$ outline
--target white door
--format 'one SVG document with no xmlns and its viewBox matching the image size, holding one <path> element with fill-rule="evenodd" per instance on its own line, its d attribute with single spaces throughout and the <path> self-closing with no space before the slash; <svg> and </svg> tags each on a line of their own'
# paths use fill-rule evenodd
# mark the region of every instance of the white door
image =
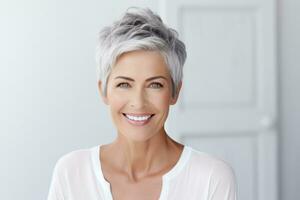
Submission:
<svg viewBox="0 0 300 200">
<path fill-rule="evenodd" d="M 275 0 L 162 0 L 160 4 L 160 14 L 165 22 L 179 32 L 180 38 L 186 43 L 188 56 L 184 69 L 183 89 L 177 105 L 172 107 L 166 126 L 167 131 L 176 139 L 197 149 L 219 156 L 231 164 L 235 171 L 238 185 L 238 200 L 277 200 L 277 94 L 277 88 L 275 54 Z"/>
</svg>

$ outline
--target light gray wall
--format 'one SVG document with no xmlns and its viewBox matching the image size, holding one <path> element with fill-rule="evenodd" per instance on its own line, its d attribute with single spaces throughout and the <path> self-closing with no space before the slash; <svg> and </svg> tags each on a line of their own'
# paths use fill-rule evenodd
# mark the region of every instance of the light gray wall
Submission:
<svg viewBox="0 0 300 200">
<path fill-rule="evenodd" d="M 278 5 L 279 35 L 278 39 L 279 43 L 278 50 L 279 71 L 280 85 L 280 108 L 281 116 L 280 120 L 281 130 L 281 136 L 279 141 L 280 147 L 280 166 L 281 168 L 280 173 L 281 181 L 279 181 L 281 190 L 281 200 L 293 200 L 300 199 L 300 144 L 299 146 L 300 140 L 300 1 L 296 0 L 279 0 Z"/>
<path fill-rule="evenodd" d="M 78 0 L 47 0 L 42 1 L 36 0 L 1 0 L 0 5 L 0 122 L 0 189 L 1 199 L 8 200 L 12 199 L 37 200 L 46 198 L 54 164 L 60 156 L 74 149 L 90 147 L 97 144 L 109 142 L 115 135 L 108 111 L 101 101 L 97 91 L 94 58 L 94 53 L 97 31 L 104 25 L 119 17 L 122 12 L 129 6 L 148 6 L 154 10 L 158 10 L 158 0 L 146 1 L 131 0 L 109 1 L 90 0 L 85 2 Z M 298 188 L 300 184 L 300 149 L 298 144 L 300 140 L 299 128 L 300 120 L 300 94 L 299 90 L 300 82 L 300 38 L 299 18 L 300 2 L 296 0 L 279 0 L 278 13 L 279 26 L 278 45 L 280 115 L 281 136 L 279 141 L 280 147 L 280 192 L 282 200 L 289 200 L 300 199 L 300 192 Z"/>
<path fill-rule="evenodd" d="M 102 102 L 98 94 L 96 81 L 95 50 L 97 33 L 102 26 L 107 25 L 117 18 L 130 6 L 146 6 L 156 10 L 157 6 L 156 1 L 122 0 L 105 1 L 95 0 L 25 0 L 0 0 L 0 7 L 0 92 L 0 199 L 7 200 L 39 200 L 46 199 L 51 176 L 54 165 L 58 158 L 66 153 L 79 148 L 87 148 L 97 144 L 109 142 L 115 135 L 108 111 Z"/>
</svg>

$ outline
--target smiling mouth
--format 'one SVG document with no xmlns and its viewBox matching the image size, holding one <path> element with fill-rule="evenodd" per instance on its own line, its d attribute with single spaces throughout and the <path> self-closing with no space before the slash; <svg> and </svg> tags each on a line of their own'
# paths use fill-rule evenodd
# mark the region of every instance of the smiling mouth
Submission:
<svg viewBox="0 0 300 200">
<path fill-rule="evenodd" d="M 143 125 L 147 124 L 150 120 L 155 114 L 149 114 L 141 115 L 137 115 L 122 113 L 124 117 L 128 120 L 127 121 L 134 125 Z"/>
</svg>

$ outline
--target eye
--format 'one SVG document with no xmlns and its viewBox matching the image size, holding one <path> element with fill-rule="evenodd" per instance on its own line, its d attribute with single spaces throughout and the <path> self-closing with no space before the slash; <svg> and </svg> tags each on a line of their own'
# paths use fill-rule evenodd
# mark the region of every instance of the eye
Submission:
<svg viewBox="0 0 300 200">
<path fill-rule="evenodd" d="M 121 83 L 120 83 L 116 86 L 122 88 L 127 88 L 131 86 L 127 83 L 123 82 Z"/>
<path fill-rule="evenodd" d="M 153 88 L 161 88 L 164 86 L 160 83 L 158 82 L 155 82 L 151 83 L 150 87 Z"/>
</svg>

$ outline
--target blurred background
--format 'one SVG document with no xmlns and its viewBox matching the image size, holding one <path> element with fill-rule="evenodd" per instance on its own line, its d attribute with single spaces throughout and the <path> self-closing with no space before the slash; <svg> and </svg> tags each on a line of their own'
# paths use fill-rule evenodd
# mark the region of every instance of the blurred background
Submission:
<svg viewBox="0 0 300 200">
<path fill-rule="evenodd" d="M 129 6 L 147 7 L 158 13 L 168 25 L 178 30 L 181 38 L 187 45 L 188 59 L 185 66 L 184 87 L 178 104 L 172 108 L 167 128 L 171 136 L 198 149 L 221 157 L 232 165 L 235 170 L 238 182 L 240 200 L 291 200 L 300 199 L 300 149 L 298 144 L 300 140 L 299 124 L 300 114 L 300 53 L 300 0 L 226 0 L 222 1 L 212 0 L 163 0 L 135 1 L 131 0 L 115 1 L 89 0 L 85 1 L 73 0 L 26 0 L 0 0 L 0 176 L 0 200 L 35 200 L 46 199 L 54 165 L 61 156 L 71 151 L 111 142 L 117 136 L 107 108 L 101 101 L 97 88 L 95 56 L 95 49 L 98 31 L 120 17 Z"/>
</svg>

